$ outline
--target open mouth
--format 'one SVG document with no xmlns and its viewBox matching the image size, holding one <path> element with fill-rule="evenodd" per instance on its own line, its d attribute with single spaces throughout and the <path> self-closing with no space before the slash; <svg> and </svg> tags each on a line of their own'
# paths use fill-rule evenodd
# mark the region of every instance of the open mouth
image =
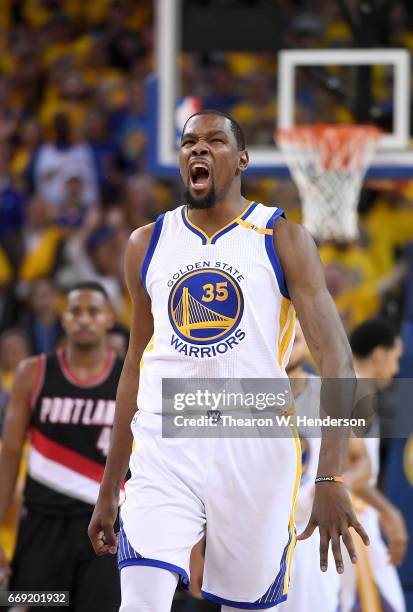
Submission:
<svg viewBox="0 0 413 612">
<path fill-rule="evenodd" d="M 191 183 L 193 188 L 198 189 L 204 189 L 209 183 L 210 175 L 210 171 L 208 167 L 202 164 L 193 164 L 190 168 L 190 177 Z"/>
</svg>

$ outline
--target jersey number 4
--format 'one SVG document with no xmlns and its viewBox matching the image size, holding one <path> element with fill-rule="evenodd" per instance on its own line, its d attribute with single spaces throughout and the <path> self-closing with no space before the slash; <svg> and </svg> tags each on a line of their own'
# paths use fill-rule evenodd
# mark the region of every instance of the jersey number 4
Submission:
<svg viewBox="0 0 413 612">
<path fill-rule="evenodd" d="M 97 442 L 97 447 L 102 453 L 105 457 L 107 457 L 109 450 L 110 443 L 111 433 L 112 428 L 108 426 L 107 427 L 103 427 Z"/>
</svg>

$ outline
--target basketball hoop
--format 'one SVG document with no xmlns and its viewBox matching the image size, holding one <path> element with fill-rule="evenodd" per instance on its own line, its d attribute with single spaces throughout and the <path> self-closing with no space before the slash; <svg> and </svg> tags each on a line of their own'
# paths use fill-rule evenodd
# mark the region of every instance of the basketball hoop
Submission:
<svg viewBox="0 0 413 612">
<path fill-rule="evenodd" d="M 356 125 L 306 125 L 287 129 L 279 129 L 276 134 L 277 141 L 301 196 L 303 209 L 303 223 L 317 240 L 323 241 L 330 239 L 342 241 L 350 241 L 358 237 L 357 214 L 357 206 L 363 178 L 372 159 L 380 139 L 380 130 L 372 126 Z"/>
</svg>

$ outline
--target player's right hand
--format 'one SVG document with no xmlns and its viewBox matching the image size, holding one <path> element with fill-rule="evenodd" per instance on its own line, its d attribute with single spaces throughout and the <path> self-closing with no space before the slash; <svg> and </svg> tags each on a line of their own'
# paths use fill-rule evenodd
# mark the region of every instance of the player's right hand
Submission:
<svg viewBox="0 0 413 612">
<path fill-rule="evenodd" d="M 0 588 L 5 588 L 12 573 L 10 565 L 4 550 L 0 544 Z"/>
<path fill-rule="evenodd" d="M 318 525 L 320 536 L 320 568 L 324 573 L 328 568 L 328 552 L 330 543 L 336 565 L 337 573 L 342 574 L 344 570 L 340 541 L 341 540 L 347 549 L 352 563 L 357 563 L 357 554 L 350 531 L 350 526 L 359 534 L 365 545 L 369 545 L 369 537 L 361 524 L 357 519 L 352 506 L 350 497 L 347 491 L 341 483 L 331 482 L 324 482 L 315 486 L 315 492 L 312 513 L 305 529 L 296 539 L 300 541 L 309 538 Z"/>
<path fill-rule="evenodd" d="M 88 529 L 88 535 L 96 554 L 101 555 L 109 553 L 116 554 L 118 545 L 118 539 L 114 529 L 114 524 L 117 516 L 118 508 L 118 500 L 106 498 L 99 495 Z"/>
</svg>

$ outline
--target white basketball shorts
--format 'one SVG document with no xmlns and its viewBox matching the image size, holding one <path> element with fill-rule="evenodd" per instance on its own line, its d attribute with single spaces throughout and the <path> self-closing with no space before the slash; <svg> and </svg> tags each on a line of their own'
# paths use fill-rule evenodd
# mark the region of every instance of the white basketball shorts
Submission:
<svg viewBox="0 0 413 612">
<path fill-rule="evenodd" d="M 241 609 L 260 609 L 271 608 L 287 598 L 290 568 L 295 541 L 294 510 L 301 470 L 301 452 L 298 438 L 292 430 L 290 438 L 216 438 L 168 439 L 161 436 L 161 416 L 141 411 L 132 426 L 135 442 L 130 462 L 131 477 L 126 486 L 126 499 L 121 508 L 121 528 L 118 554 L 119 568 L 134 564 L 162 567 L 179 573 L 181 587 L 189 587 L 189 561 L 191 549 L 206 532 L 205 564 L 202 590 L 204 597 L 216 602 Z"/>
</svg>

